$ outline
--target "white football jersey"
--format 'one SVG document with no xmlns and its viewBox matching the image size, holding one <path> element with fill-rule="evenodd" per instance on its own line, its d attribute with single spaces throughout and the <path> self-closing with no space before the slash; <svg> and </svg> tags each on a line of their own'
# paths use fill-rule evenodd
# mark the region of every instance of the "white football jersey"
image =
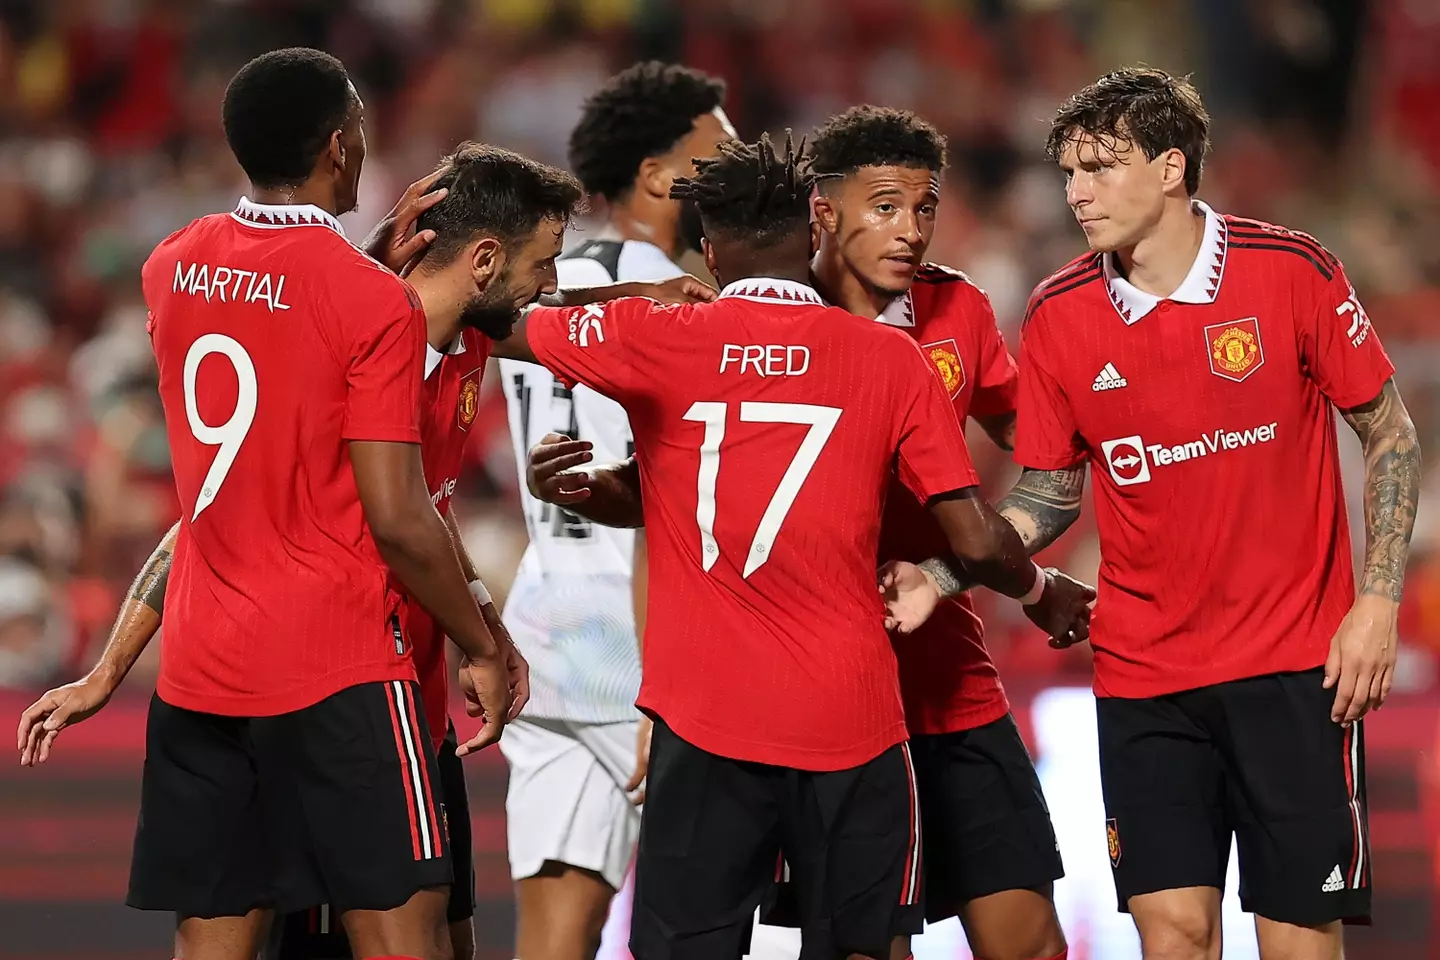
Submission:
<svg viewBox="0 0 1440 960">
<path fill-rule="evenodd" d="M 582 385 L 570 391 L 543 367 L 519 361 L 499 361 L 514 451 L 520 475 L 520 494 L 530 540 L 503 611 L 504 621 L 530 666 L 531 694 L 526 716 L 591 723 L 623 722 L 639 717 L 634 705 L 641 680 L 633 611 L 632 584 L 635 531 L 597 525 L 562 508 L 540 502 L 529 495 L 524 478 L 529 449 L 547 433 L 557 432 L 593 443 L 594 465 L 618 461 L 633 454 L 633 436 L 621 405 Z M 615 282 L 664 280 L 684 274 L 657 246 L 639 241 L 593 240 L 581 243 L 556 262 L 560 288 L 603 286 Z"/>
</svg>

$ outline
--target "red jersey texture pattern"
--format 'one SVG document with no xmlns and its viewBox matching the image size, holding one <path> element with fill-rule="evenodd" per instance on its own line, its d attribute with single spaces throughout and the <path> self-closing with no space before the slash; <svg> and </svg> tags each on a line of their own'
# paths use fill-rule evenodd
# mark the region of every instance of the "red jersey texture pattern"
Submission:
<svg viewBox="0 0 1440 960">
<path fill-rule="evenodd" d="M 407 285 L 347 242 L 336 219 L 314 206 L 262 206 L 243 199 L 235 212 L 201 218 L 161 242 L 141 273 L 182 517 L 167 595 L 158 694 L 173 706 L 221 715 L 264 716 L 299 710 L 351 685 L 382 680 L 415 678 L 409 650 L 396 640 L 395 618 L 400 602 L 363 517 L 346 441 L 418 442 L 425 319 Z"/>
<path fill-rule="evenodd" d="M 1246 677 L 1315 668 L 1326 660 L 1330 640 L 1354 600 L 1354 579 L 1338 455 L 1335 411 L 1374 400 L 1394 370 L 1338 261 L 1310 236 L 1260 222 L 1216 214 L 1198 203 L 1206 218 L 1205 238 L 1189 276 L 1169 299 L 1151 297 L 1117 275 L 1106 256 L 1080 257 L 1043 283 L 1032 296 L 1023 335 L 1016 460 L 1029 468 L 1060 469 L 1090 461 L 1101 547 L 1099 596 L 1092 625 L 1097 696 L 1148 697 Z"/>
<path fill-rule="evenodd" d="M 642 482 L 650 560 L 649 606 L 639 706 L 663 718 L 684 740 L 717 755 L 799 769 L 840 770 L 860 765 L 907 738 L 895 663 L 874 579 L 881 503 L 893 471 L 921 499 L 977 483 L 948 395 L 933 366 L 906 335 L 824 304 L 810 286 L 763 278 L 728 285 L 714 304 L 665 307 L 643 299 L 531 312 L 527 334 L 536 356 L 562 380 L 585 384 L 621 402 L 630 416 Z"/>
<path fill-rule="evenodd" d="M 479 386 L 494 343 L 477 330 L 464 329 L 445 354 L 427 351 L 427 368 L 422 391 L 422 455 L 427 483 L 437 510 L 443 515 L 456 488 L 465 449 L 478 408 Z M 413 647 L 415 665 L 428 727 L 436 746 L 445 737 L 448 720 L 448 672 L 445 651 L 445 634 L 431 615 L 419 603 L 407 599 L 402 618 L 405 636 Z"/>
<path fill-rule="evenodd" d="M 994 416 L 1014 412 L 1018 371 L 999 330 L 989 298 L 959 271 L 927 263 L 920 268 L 910 292 L 893 302 L 878 319 L 911 335 L 944 380 L 960 425 L 971 415 Z M 984 644 L 984 627 L 968 591 L 942 603 L 928 621 L 912 634 L 894 637 L 908 728 L 912 734 L 941 734 L 983 726 L 1004 716 L 1010 709 L 997 672 Z M 879 559 L 918 562 L 950 550 L 935 519 L 902 483 L 894 482 L 887 496 L 880 540 Z"/>
</svg>

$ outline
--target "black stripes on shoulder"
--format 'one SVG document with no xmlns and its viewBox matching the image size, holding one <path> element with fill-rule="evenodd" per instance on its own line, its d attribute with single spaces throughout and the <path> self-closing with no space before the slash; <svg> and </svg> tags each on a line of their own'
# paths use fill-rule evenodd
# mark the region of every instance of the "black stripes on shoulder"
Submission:
<svg viewBox="0 0 1440 960">
<path fill-rule="evenodd" d="M 1340 268 L 1340 262 L 1313 237 L 1305 233 L 1255 220 L 1227 216 L 1229 246 L 1239 249 L 1288 253 L 1304 259 L 1312 265 L 1326 281 L 1331 280 Z"/>
<path fill-rule="evenodd" d="M 973 285 L 973 281 L 963 272 L 948 266 L 931 262 L 923 262 L 915 274 L 915 281 L 934 285 L 961 282 L 969 283 Z"/>
<path fill-rule="evenodd" d="M 1032 294 L 1022 323 L 1028 323 L 1040 305 L 1048 300 L 1059 296 L 1102 278 L 1102 253 L 1091 253 L 1071 262 L 1041 283 Z"/>
</svg>

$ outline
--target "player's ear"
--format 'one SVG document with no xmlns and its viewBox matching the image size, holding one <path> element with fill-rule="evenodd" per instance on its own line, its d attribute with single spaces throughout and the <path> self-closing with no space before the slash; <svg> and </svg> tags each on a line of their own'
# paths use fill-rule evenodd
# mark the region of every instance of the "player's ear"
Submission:
<svg viewBox="0 0 1440 960">
<path fill-rule="evenodd" d="M 470 252 L 470 261 L 472 276 L 478 288 L 483 291 L 502 271 L 506 259 L 504 245 L 494 238 L 486 237 L 476 242 Z"/>
<path fill-rule="evenodd" d="M 1183 153 L 1178 149 L 1172 148 L 1156 159 L 1162 163 L 1161 175 L 1163 188 L 1167 192 L 1178 188 L 1183 190 L 1185 186 L 1186 160 Z"/>
<path fill-rule="evenodd" d="M 335 170 L 342 171 L 346 169 L 346 153 L 342 137 L 342 130 L 334 130 L 329 139 L 324 156 L 331 164 Z"/>
<path fill-rule="evenodd" d="M 818 191 L 812 202 L 813 217 L 812 224 L 820 230 L 833 235 L 838 232 L 839 211 L 833 200 L 822 191 Z M 816 233 L 817 242 L 818 244 L 818 233 Z"/>
<path fill-rule="evenodd" d="M 641 161 L 636 182 L 637 186 L 653 197 L 668 199 L 674 176 L 661 158 L 651 157 Z"/>
<path fill-rule="evenodd" d="M 714 276 L 717 282 L 721 282 L 717 269 L 714 248 L 708 238 L 701 237 L 701 252 L 708 271 Z"/>
</svg>

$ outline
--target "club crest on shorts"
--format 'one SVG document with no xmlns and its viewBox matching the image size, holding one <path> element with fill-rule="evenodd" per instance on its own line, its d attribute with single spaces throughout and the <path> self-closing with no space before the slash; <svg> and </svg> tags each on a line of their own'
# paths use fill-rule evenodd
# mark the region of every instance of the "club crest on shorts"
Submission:
<svg viewBox="0 0 1440 960">
<path fill-rule="evenodd" d="M 940 374 L 949 396 L 953 399 L 965 385 L 965 372 L 956 341 L 951 338 L 922 345 L 922 349 L 934 365 Z"/>
<path fill-rule="evenodd" d="M 1113 868 L 1117 868 L 1121 858 L 1121 849 L 1117 821 L 1114 817 L 1106 821 L 1106 835 L 1109 857 Z"/>
<path fill-rule="evenodd" d="M 479 378 L 472 374 L 465 379 L 460 390 L 458 406 L 458 424 L 463 429 L 468 429 L 474 422 L 478 410 Z"/>
<path fill-rule="evenodd" d="M 1265 363 L 1257 318 L 1252 317 L 1204 327 L 1211 371 L 1217 376 L 1237 382 L 1242 382 Z"/>
</svg>

